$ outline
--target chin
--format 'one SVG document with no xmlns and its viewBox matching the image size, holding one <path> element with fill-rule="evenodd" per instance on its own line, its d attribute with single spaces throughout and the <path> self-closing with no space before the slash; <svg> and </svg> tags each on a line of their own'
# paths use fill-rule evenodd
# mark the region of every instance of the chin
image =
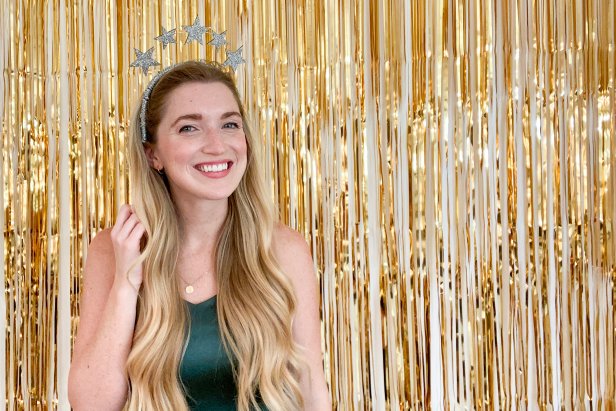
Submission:
<svg viewBox="0 0 616 411">
<path fill-rule="evenodd" d="M 222 201 L 229 200 L 230 196 L 231 198 L 232 193 L 228 194 L 230 195 L 210 195 L 202 197 L 204 199 L 202 200 L 215 201 Z"/>
<path fill-rule="evenodd" d="M 234 190 L 230 191 L 226 191 L 214 192 L 205 193 L 201 196 L 200 197 L 205 200 L 216 201 L 228 200 L 233 194 L 236 191 Z"/>
</svg>

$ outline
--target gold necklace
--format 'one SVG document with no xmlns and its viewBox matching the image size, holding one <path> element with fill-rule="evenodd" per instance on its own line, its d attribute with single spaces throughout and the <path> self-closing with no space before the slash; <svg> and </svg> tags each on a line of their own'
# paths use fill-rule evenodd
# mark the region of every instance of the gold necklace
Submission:
<svg viewBox="0 0 616 411">
<path fill-rule="evenodd" d="M 194 291 L 194 287 L 193 285 L 199 280 L 210 273 L 206 271 L 200 276 L 194 280 L 190 283 L 187 281 L 180 275 L 180 279 L 186 284 L 186 286 L 184 290 L 186 294 L 192 294 Z"/>
</svg>

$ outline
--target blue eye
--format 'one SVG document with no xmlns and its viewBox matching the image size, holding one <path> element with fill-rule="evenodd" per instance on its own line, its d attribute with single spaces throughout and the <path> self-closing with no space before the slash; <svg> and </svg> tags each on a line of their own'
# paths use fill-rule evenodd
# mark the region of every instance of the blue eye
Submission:
<svg viewBox="0 0 616 411">
<path fill-rule="evenodd" d="M 195 131 L 197 129 L 194 126 L 190 125 L 184 125 L 186 126 L 182 126 L 179 130 L 180 133 L 187 132 Z"/>
<path fill-rule="evenodd" d="M 223 128 L 226 128 L 239 129 L 240 127 L 239 123 L 235 122 L 228 122 L 223 125 Z"/>
</svg>

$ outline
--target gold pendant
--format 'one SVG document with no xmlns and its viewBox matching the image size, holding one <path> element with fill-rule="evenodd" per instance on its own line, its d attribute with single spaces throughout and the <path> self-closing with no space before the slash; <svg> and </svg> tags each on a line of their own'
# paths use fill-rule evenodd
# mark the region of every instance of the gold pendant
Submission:
<svg viewBox="0 0 616 411">
<path fill-rule="evenodd" d="M 189 285 L 185 287 L 185 292 L 188 294 L 192 294 L 194 291 L 194 289 L 192 285 Z"/>
</svg>

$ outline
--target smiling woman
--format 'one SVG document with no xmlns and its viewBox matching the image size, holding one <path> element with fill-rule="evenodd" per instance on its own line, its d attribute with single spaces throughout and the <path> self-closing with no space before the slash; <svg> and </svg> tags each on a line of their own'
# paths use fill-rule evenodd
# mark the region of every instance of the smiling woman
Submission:
<svg viewBox="0 0 616 411">
<path fill-rule="evenodd" d="M 261 174 L 257 145 L 246 124 L 244 110 L 231 77 L 217 66 L 199 61 L 180 64 L 156 78 L 146 92 L 137 115 L 129 150 L 131 184 L 134 191 L 134 205 L 121 208 L 114 229 L 102 231 L 91 243 L 85 268 L 80 323 L 76 340 L 69 384 L 70 401 L 75 409 L 172 409 L 245 410 L 254 408 L 280 410 L 331 408 L 323 371 L 320 348 L 319 301 L 312 259 L 302 236 L 275 222 L 273 208 Z"/>
<path fill-rule="evenodd" d="M 162 109 L 160 122 L 156 130 L 156 144 L 147 144 L 146 151 L 150 165 L 166 174 L 170 190 L 176 206 L 187 211 L 196 199 L 226 202 L 228 198 L 237 187 L 246 169 L 247 144 L 239 105 L 232 91 L 225 85 L 219 82 L 188 82 L 177 87 L 170 92 Z"/>
</svg>

